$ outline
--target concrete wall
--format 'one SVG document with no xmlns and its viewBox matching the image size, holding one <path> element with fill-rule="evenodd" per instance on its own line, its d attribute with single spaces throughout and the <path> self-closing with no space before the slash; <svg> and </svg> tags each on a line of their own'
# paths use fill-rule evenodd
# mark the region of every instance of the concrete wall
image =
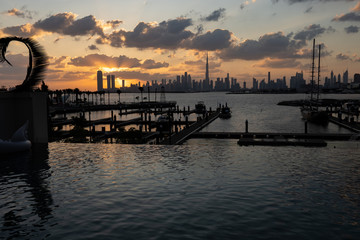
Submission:
<svg viewBox="0 0 360 240">
<path fill-rule="evenodd" d="M 47 102 L 47 93 L 39 92 L 15 93 L 10 93 L 6 92 L 4 93 L 0 93 L 0 139 L 6 140 L 11 138 L 13 133 L 29 119 L 29 125 L 28 134 L 29 138 L 32 143 L 48 143 Z"/>
</svg>

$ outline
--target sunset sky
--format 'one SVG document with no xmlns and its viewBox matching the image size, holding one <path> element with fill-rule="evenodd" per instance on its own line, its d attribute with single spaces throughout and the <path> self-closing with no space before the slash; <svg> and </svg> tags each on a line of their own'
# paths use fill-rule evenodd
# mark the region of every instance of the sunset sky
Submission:
<svg viewBox="0 0 360 240">
<path fill-rule="evenodd" d="M 52 89 L 78 88 L 82 90 L 96 90 L 96 71 L 100 69 L 106 74 L 110 72 L 116 76 L 118 88 L 121 79 L 125 79 L 127 84 L 162 79 L 174 79 L 186 71 L 197 81 L 205 78 L 206 52 L 209 56 L 210 78 L 215 81 L 217 77 L 225 78 L 228 73 L 242 84 L 245 80 L 251 88 L 253 76 L 259 80 L 267 77 L 267 72 L 271 72 L 272 79 L 286 77 L 287 81 L 297 72 L 303 71 L 305 78 L 309 81 L 311 57 L 312 39 L 316 38 L 317 44 L 322 44 L 322 77 L 329 76 L 332 69 L 336 75 L 348 69 L 350 80 L 360 69 L 360 1 L 350 0 L 226 0 L 219 1 L 211 0 L 101 0 L 37 0 L 33 1 L 17 0 L 8 1 L 0 0 L 0 37 L 13 36 L 32 37 L 42 45 L 48 54 L 50 64 L 46 73 L 45 82 Z M 0 86 L 10 87 L 21 83 L 24 78 L 27 64 L 27 49 L 23 45 L 13 43 L 8 49 L 7 58 L 14 66 L 0 63 Z"/>
</svg>

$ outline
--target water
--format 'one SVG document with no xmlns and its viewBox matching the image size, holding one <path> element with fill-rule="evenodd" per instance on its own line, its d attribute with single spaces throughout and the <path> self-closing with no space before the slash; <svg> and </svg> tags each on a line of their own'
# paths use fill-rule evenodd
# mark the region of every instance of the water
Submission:
<svg viewBox="0 0 360 240">
<path fill-rule="evenodd" d="M 360 150 L 359 142 L 329 142 L 326 148 L 283 147 L 239 147 L 234 140 L 204 139 L 191 139 L 183 145 L 173 146 L 98 144 L 75 144 L 53 143 L 35 148 L 33 152 L 1 157 L 0 168 L 0 239 L 358 239 L 360 235 Z M 289 129 L 279 124 L 276 116 L 264 116 L 258 129 Z M 261 116 L 245 115 L 246 107 L 242 107 L 242 114 L 233 110 L 232 126 L 241 128 L 241 120 L 238 126 L 234 116 L 261 119 Z M 217 120 L 207 128 L 212 131 L 213 125 L 222 125 Z M 274 119 L 275 124 L 265 124 L 269 119 Z M 285 122 L 293 123 L 296 119 L 291 122 L 286 114 Z M 237 97 L 232 97 L 234 102 L 227 102 L 233 106 Z M 200 95 L 193 95 L 196 101 Z"/>
</svg>

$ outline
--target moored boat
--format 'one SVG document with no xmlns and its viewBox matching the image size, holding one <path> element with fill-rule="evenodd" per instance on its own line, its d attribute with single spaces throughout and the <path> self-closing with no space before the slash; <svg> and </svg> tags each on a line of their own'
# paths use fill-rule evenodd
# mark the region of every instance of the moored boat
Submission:
<svg viewBox="0 0 360 240">
<path fill-rule="evenodd" d="M 199 114 L 205 113 L 206 111 L 206 107 L 203 101 L 199 101 L 196 105 L 195 103 L 195 112 Z"/>
<path fill-rule="evenodd" d="M 311 95 L 310 104 L 314 104 L 313 105 L 303 106 L 300 108 L 303 119 L 317 124 L 327 124 L 329 119 L 329 117 L 327 111 L 319 109 L 319 93 L 320 71 L 320 59 L 321 45 L 319 45 L 319 51 L 318 72 L 317 94 L 316 100 L 313 99 L 313 95 L 314 75 L 314 69 L 315 47 L 315 38 L 313 41 L 313 51 L 312 62 L 312 66 L 311 85 L 312 83 Z"/>
<path fill-rule="evenodd" d="M 230 108 L 226 105 L 227 106 L 222 106 L 219 117 L 223 119 L 227 119 L 231 118 L 231 112 Z"/>
<path fill-rule="evenodd" d="M 18 129 L 12 136 L 10 140 L 5 140 L 5 141 L 0 139 L 0 153 L 3 154 L 9 154 L 19 152 L 26 151 L 31 149 L 31 143 L 32 142 L 27 139 L 27 135 L 28 121 Z"/>
</svg>

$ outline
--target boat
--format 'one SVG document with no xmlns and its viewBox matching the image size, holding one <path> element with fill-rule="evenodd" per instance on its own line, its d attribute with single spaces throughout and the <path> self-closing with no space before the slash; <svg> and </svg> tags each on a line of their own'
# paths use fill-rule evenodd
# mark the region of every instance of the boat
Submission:
<svg viewBox="0 0 360 240">
<path fill-rule="evenodd" d="M 329 117 L 327 111 L 319 109 L 319 93 L 320 71 L 320 59 L 321 45 L 319 45 L 319 52 L 318 73 L 318 82 L 317 95 L 316 99 L 313 99 L 313 95 L 314 75 L 314 70 L 315 48 L 315 38 L 313 41 L 313 45 L 312 66 L 312 70 L 311 85 L 312 83 L 311 96 L 310 103 L 307 105 L 305 105 L 300 108 L 302 116 L 303 119 L 310 122 L 318 124 L 327 124 L 329 120 Z"/>
<path fill-rule="evenodd" d="M 206 107 L 203 101 L 199 101 L 196 105 L 195 103 L 195 111 L 197 114 L 201 114 L 206 112 Z"/>
<path fill-rule="evenodd" d="M 0 139 L 0 153 L 3 154 L 8 154 L 20 152 L 27 151 L 31 149 L 31 142 L 27 137 L 28 121 L 26 121 L 26 123 L 19 128 L 12 136 L 10 140 L 4 140 Z"/>
<path fill-rule="evenodd" d="M 172 120 L 169 116 L 168 114 L 163 114 L 159 116 L 156 123 L 157 129 L 157 131 L 169 131 L 170 125 L 170 121 L 172 121 Z"/>
<path fill-rule="evenodd" d="M 231 111 L 229 107 L 228 108 L 227 104 L 224 106 L 222 106 L 219 117 L 223 119 L 227 119 L 231 118 Z"/>
</svg>

